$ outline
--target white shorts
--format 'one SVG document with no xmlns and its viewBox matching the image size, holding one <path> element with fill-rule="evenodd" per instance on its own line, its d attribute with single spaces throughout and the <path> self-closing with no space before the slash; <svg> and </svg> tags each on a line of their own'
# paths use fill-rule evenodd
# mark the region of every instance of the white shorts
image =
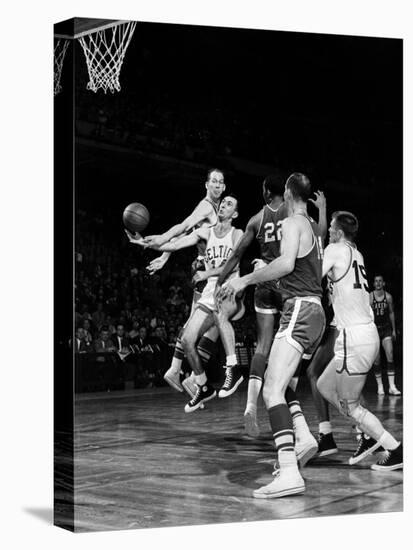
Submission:
<svg viewBox="0 0 413 550">
<path fill-rule="evenodd" d="M 338 373 L 345 371 L 350 375 L 356 376 L 365 375 L 368 373 L 372 366 L 379 350 L 380 342 L 377 329 L 374 323 L 364 325 L 359 325 L 346 328 L 341 330 L 336 340 L 334 352 L 337 366 L 336 371 Z"/>
<path fill-rule="evenodd" d="M 197 302 L 195 307 L 199 307 L 205 311 L 208 311 L 212 313 L 217 310 L 214 298 L 214 294 L 216 286 L 217 278 L 213 277 L 208 280 L 207 284 L 204 289 L 201 296 Z M 237 309 L 232 318 L 230 319 L 234 321 L 239 319 L 245 314 L 245 307 L 242 299 L 237 299 Z"/>
</svg>

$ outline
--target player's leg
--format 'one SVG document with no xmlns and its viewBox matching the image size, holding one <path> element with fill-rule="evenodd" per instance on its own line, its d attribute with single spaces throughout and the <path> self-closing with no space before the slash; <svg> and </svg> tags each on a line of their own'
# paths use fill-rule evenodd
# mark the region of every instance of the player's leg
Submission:
<svg viewBox="0 0 413 550">
<path fill-rule="evenodd" d="M 181 384 L 180 377 L 182 370 L 182 364 L 184 357 L 184 350 L 182 346 L 182 340 L 183 328 L 178 336 L 176 341 L 171 364 L 170 368 L 165 372 L 164 376 L 164 380 L 173 388 L 180 392 L 183 392 L 183 388 Z"/>
<path fill-rule="evenodd" d="M 374 365 L 373 366 L 375 378 L 377 385 L 377 394 L 380 395 L 384 395 L 384 388 L 383 386 L 382 373 L 381 356 L 380 347 L 377 354 L 377 355 L 374 361 Z M 380 336 L 380 332 L 379 330 L 379 334 Z"/>
<path fill-rule="evenodd" d="M 251 362 L 248 385 L 247 402 L 244 414 L 244 421 L 246 433 L 252 437 L 256 437 L 260 434 L 257 420 L 257 410 L 258 398 L 263 384 L 267 361 L 268 357 L 274 337 L 274 326 L 275 320 L 273 311 L 269 309 L 258 311 L 256 309 L 257 331 L 257 346 Z"/>
<path fill-rule="evenodd" d="M 263 390 L 263 396 L 269 415 L 276 451 L 278 453 L 279 473 L 271 483 L 253 492 L 255 498 L 276 498 L 297 493 L 302 493 L 305 489 L 304 481 L 299 472 L 294 446 L 293 420 L 285 398 L 285 391 L 301 359 L 302 351 L 287 341 L 287 337 L 275 338 L 271 350 Z"/>
<path fill-rule="evenodd" d="M 361 404 L 360 400 L 360 396 L 365 383 L 366 375 L 355 376 L 345 371 L 336 374 L 337 378 L 337 391 L 340 402 L 340 412 L 352 420 L 356 422 L 360 429 L 369 436 L 371 443 L 362 456 L 360 455 L 357 461 L 351 460 L 352 464 L 358 462 L 379 448 L 382 447 L 386 452 L 385 460 L 381 460 L 372 468 L 381 470 L 392 469 L 397 469 L 403 467 L 402 447 L 400 442 L 395 439 L 383 426 L 379 419 Z"/>
<path fill-rule="evenodd" d="M 218 309 L 214 314 L 215 323 L 218 327 L 221 338 L 226 355 L 226 375 L 225 382 L 220 390 L 217 397 L 224 398 L 232 395 L 243 381 L 243 377 L 237 363 L 235 348 L 235 333 L 232 325 L 230 319 L 236 315 L 240 309 L 244 307 L 240 300 L 234 300 L 224 299 L 218 304 Z"/>
<path fill-rule="evenodd" d="M 336 328 L 331 326 L 326 329 L 327 331 L 315 353 L 307 369 L 307 374 L 310 384 L 313 398 L 319 422 L 319 456 L 325 456 L 337 453 L 338 449 L 333 437 L 332 428 L 330 421 L 328 401 L 321 394 L 317 387 L 317 381 L 334 356 L 334 347 L 338 332 Z"/>
<path fill-rule="evenodd" d="M 391 335 L 386 336 L 382 342 L 383 348 L 385 353 L 387 365 L 387 373 L 389 385 L 389 395 L 401 395 L 401 393 L 398 389 L 395 384 L 395 370 L 393 352 L 393 343 Z"/>
<path fill-rule="evenodd" d="M 207 329 L 208 323 L 211 327 L 213 323 L 213 318 L 212 313 L 205 308 L 201 307 L 197 307 L 194 311 L 184 329 L 182 340 L 182 345 L 188 361 L 195 375 L 195 381 L 198 387 L 197 392 L 193 399 L 185 406 L 185 412 L 191 412 L 199 408 L 202 403 L 208 401 L 216 396 L 216 391 L 208 382 L 207 377 L 197 350 L 197 345 L 202 331 Z"/>
<path fill-rule="evenodd" d="M 207 330 L 202 335 L 203 327 L 201 327 L 200 335 L 202 334 L 197 346 L 197 350 L 204 370 L 205 371 L 210 360 L 216 350 L 216 344 L 219 337 L 219 333 L 218 328 L 213 324 L 210 328 L 206 326 Z M 195 376 L 194 372 L 191 372 L 190 376 L 186 378 L 182 381 L 182 385 L 191 398 L 195 395 L 197 388 L 194 376 Z"/>
</svg>

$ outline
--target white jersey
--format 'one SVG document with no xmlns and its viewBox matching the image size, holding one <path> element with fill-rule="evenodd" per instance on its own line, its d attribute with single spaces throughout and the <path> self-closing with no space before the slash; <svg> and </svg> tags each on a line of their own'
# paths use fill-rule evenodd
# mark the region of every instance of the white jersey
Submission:
<svg viewBox="0 0 413 550">
<path fill-rule="evenodd" d="M 201 200 L 199 204 L 205 201 L 206 202 L 213 206 L 213 210 L 208 216 L 208 217 L 203 220 L 192 229 L 194 230 L 205 227 L 210 228 L 216 225 L 218 221 L 218 212 L 219 204 L 217 205 L 207 197 Z M 201 240 L 197 245 L 198 259 L 204 260 L 205 248 L 205 243 Z"/>
<path fill-rule="evenodd" d="M 350 258 L 348 267 L 344 274 L 338 279 L 334 280 L 328 274 L 329 285 L 335 318 L 339 330 L 359 325 L 366 325 L 371 323 L 375 320 L 370 306 L 369 291 L 363 256 L 359 251 L 348 243 L 344 243 L 348 246 L 350 253 Z"/>
<path fill-rule="evenodd" d="M 205 249 L 205 266 L 207 270 L 211 269 L 215 269 L 223 266 L 229 257 L 233 249 L 233 241 L 234 227 L 232 227 L 224 237 L 217 237 L 215 232 L 216 228 L 211 228 L 210 231 L 208 240 Z"/>
<path fill-rule="evenodd" d="M 231 253 L 233 249 L 234 227 L 232 227 L 224 237 L 217 237 L 215 233 L 216 228 L 212 227 L 210 231 L 205 250 L 205 264 L 206 270 L 218 268 L 224 265 Z M 197 306 L 202 306 L 213 312 L 216 308 L 214 296 L 218 276 L 213 276 L 208 278 L 207 283 L 197 304 Z M 236 270 L 229 275 L 228 280 L 235 276 L 239 276 L 239 270 Z"/>
</svg>

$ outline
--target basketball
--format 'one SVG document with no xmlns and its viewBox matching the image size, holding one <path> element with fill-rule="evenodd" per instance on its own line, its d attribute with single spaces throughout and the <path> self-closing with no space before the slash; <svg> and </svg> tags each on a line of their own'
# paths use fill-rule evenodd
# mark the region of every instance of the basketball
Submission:
<svg viewBox="0 0 413 550">
<path fill-rule="evenodd" d="M 149 212 L 145 206 L 139 203 L 130 203 L 125 209 L 123 213 L 123 222 L 126 228 L 131 232 L 141 232 L 145 230 L 149 222 L 150 218 Z"/>
</svg>

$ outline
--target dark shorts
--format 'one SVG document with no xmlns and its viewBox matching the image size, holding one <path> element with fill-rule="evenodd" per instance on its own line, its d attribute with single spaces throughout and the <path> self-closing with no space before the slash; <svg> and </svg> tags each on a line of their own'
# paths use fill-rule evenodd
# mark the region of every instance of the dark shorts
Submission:
<svg viewBox="0 0 413 550">
<path fill-rule="evenodd" d="M 271 314 L 275 314 L 282 310 L 282 304 L 281 293 L 277 281 L 267 281 L 256 285 L 254 295 L 254 305 L 256 313 Z"/>
<path fill-rule="evenodd" d="M 315 351 L 320 342 L 324 332 L 325 326 L 325 315 L 320 300 L 316 297 L 311 296 L 309 297 L 299 297 L 286 300 L 283 309 L 281 316 L 279 329 L 275 337 L 278 338 L 286 337 L 288 342 L 299 351 L 303 354 L 304 359 L 310 358 Z"/>
<path fill-rule="evenodd" d="M 386 338 L 391 338 L 392 336 L 392 329 L 390 325 L 384 325 L 382 326 L 377 326 L 377 328 L 379 335 L 380 341 L 382 341 Z"/>
</svg>

